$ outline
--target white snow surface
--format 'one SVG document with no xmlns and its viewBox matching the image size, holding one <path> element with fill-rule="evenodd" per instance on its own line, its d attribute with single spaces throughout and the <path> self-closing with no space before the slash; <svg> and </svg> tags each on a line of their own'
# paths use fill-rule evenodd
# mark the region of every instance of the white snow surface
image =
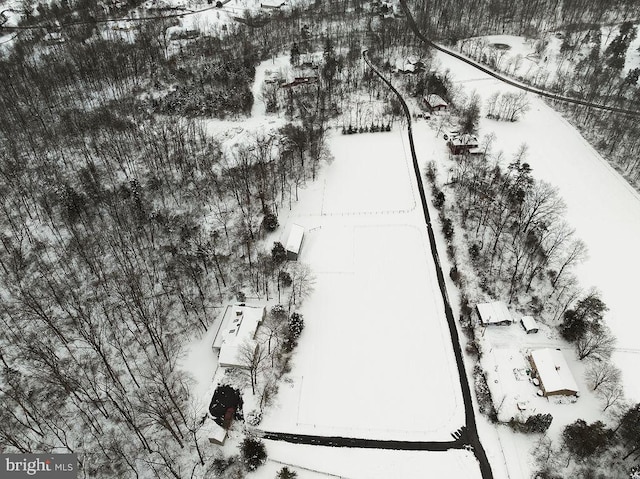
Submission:
<svg viewBox="0 0 640 479">
<path fill-rule="evenodd" d="M 519 121 L 514 123 L 491 120 L 482 115 L 479 127 L 481 137 L 495 132 L 497 139 L 494 150 L 503 150 L 506 164 L 523 142 L 529 146 L 527 161 L 533 169 L 533 176 L 557 186 L 568 208 L 567 219 L 576 230 L 576 237 L 581 238 L 589 247 L 589 259 L 576 269 L 577 276 L 583 288 L 598 287 L 609 310 L 604 319 L 616 336 L 618 341 L 614 358 L 616 365 L 622 369 L 626 395 L 633 401 L 640 400 L 640 376 L 636 373 L 640 360 L 640 325 L 637 321 L 637 281 L 634 274 L 640 269 L 640 249 L 637 244 L 640 233 L 640 196 L 562 116 L 533 94 L 528 94 L 532 109 Z M 463 83 L 468 92 L 475 90 L 484 101 L 495 91 L 517 91 L 464 63 L 438 52 L 443 68 L 449 69 L 455 82 Z M 420 135 L 433 138 L 433 132 L 423 123 L 418 123 L 414 129 L 416 135 L 418 154 L 422 161 L 427 161 L 431 152 L 445 147 L 443 139 L 441 145 L 421 144 Z"/>
<path fill-rule="evenodd" d="M 218 330 L 219 323 L 212 321 L 206 333 L 191 340 L 186 346 L 179 357 L 177 366 L 181 369 L 189 373 L 192 379 L 190 386 L 190 392 L 194 407 L 197 412 L 202 415 L 206 414 L 214 392 L 213 381 L 215 375 L 218 368 L 218 354 L 214 352 L 212 347 Z"/>
<path fill-rule="evenodd" d="M 274 471 L 278 471 L 284 465 L 297 472 L 300 479 L 321 477 L 359 479 L 378 479 L 431 477 L 441 479 L 477 479 L 481 478 L 477 462 L 472 453 L 464 450 L 452 450 L 444 452 L 383 450 L 297 445 L 281 442 L 266 441 L 270 463 L 247 476 L 248 479 L 269 479 L 275 476 Z"/>
<path fill-rule="evenodd" d="M 294 356 L 294 365 L 288 381 L 281 386 L 274 406 L 268 411 L 260 426 L 264 430 L 383 439 L 430 440 L 451 440 L 450 434 L 464 423 L 464 409 L 455 362 L 421 208 L 406 142 L 406 130 L 397 127 L 391 132 L 355 135 L 330 134 L 329 143 L 335 161 L 322 170 L 321 178 L 303 192 L 288 221 L 305 226 L 305 245 L 298 260 L 309 265 L 316 276 L 315 290 L 302 306 L 305 328 Z"/>
</svg>

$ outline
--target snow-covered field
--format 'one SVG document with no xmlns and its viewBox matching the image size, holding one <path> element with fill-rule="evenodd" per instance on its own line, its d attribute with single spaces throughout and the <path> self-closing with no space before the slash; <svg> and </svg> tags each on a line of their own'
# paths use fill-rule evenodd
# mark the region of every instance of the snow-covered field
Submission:
<svg viewBox="0 0 640 479">
<path fill-rule="evenodd" d="M 323 166 L 317 181 L 300 190 L 300 200 L 290 212 L 282 212 L 280 234 L 283 242 L 292 223 L 302 224 L 307 230 L 300 261 L 308 263 L 316 276 L 315 291 L 302 306 L 306 327 L 294 358 L 293 370 L 281 387 L 275 402 L 259 427 L 269 430 L 325 435 L 416 440 L 450 440 L 450 433 L 464 423 L 464 412 L 453 355 L 436 283 L 415 182 L 410 167 L 405 133 L 397 127 L 393 132 L 342 136 L 336 131 L 329 136 L 333 163 Z M 529 145 L 528 160 L 536 177 L 557 185 L 568 206 L 568 219 L 590 248 L 590 259 L 576 271 L 584 287 L 598 286 L 610 310 L 605 318 L 619 338 L 619 349 L 614 358 L 623 371 L 628 396 L 640 399 L 640 382 L 633 373 L 640 357 L 635 326 L 632 276 L 628 272 L 640 267 L 640 253 L 632 248 L 640 232 L 640 198 L 560 115 L 531 94 L 532 109 L 517 124 L 481 119 L 480 135 L 497 134 L 495 150 L 504 150 L 506 162 L 524 141 Z M 450 474 L 437 477 L 471 477 L 478 474 L 475 460 L 464 451 L 451 451 L 445 454 L 368 451 L 322 448 L 269 443 L 270 473 L 282 467 L 277 461 L 303 466 L 300 477 L 318 477 L 317 472 L 345 477 L 389 477 L 371 475 L 370 462 L 380 463 L 387 453 L 391 469 L 400 477 L 414 477 L 413 472 L 397 473 L 399 465 L 437 471 L 443 460 Z M 497 477 L 525 477 L 531 469 L 529 450 L 531 442 L 503 428 L 484 427 L 480 421 L 481 434 Z M 468 91 L 475 89 L 483 97 L 510 88 L 442 54 L 439 60 Z M 423 120 L 414 125 L 419 162 L 444 161 L 448 157 L 444 140 Z M 595 412 L 594 400 L 581 400 L 578 409 L 554 411 L 554 429 L 576 417 L 595 419 L 581 406 L 589 402 L 589 409 Z M 273 122 L 257 104 L 252 124 Z M 580 363 L 571 358 L 579 384 L 585 386 Z M 513 354 L 498 344 L 499 354 Z M 265 74 L 262 65 L 256 75 Z"/>
<path fill-rule="evenodd" d="M 477 479 L 481 477 L 475 458 L 471 452 L 462 450 L 454 450 L 442 452 L 338 448 L 298 445 L 266 441 L 269 460 L 273 461 L 247 477 L 251 479 L 273 478 L 275 474 L 285 463 L 298 467 L 287 466 L 297 472 L 300 479 L 331 478 L 374 479 L 434 477 L 440 479 Z"/>
<path fill-rule="evenodd" d="M 410 158 L 405 153 L 405 132 L 396 130 L 389 133 L 350 135 L 333 134 L 329 142 L 334 160 L 316 184 L 302 193 L 300 205 L 292 212 L 290 221 L 306 226 L 307 232 L 300 260 L 310 265 L 316 276 L 315 290 L 302 307 L 306 326 L 294 359 L 291 382 L 282 386 L 274 407 L 260 425 L 266 430 L 360 437 L 423 440 L 450 440 L 450 434 L 464 423 L 464 410 L 455 364 L 420 207 L 416 207 L 417 186 L 409 170 Z"/>
<path fill-rule="evenodd" d="M 406 142 L 406 132 L 397 129 L 391 132 L 345 136 L 335 132 L 330 133 L 331 164 L 323 166 L 318 179 L 299 191 L 300 201 L 281 215 L 280 236 L 272 239 L 285 242 L 291 223 L 302 224 L 307 230 L 300 260 L 310 265 L 315 277 L 315 290 L 302 306 L 306 327 L 294 358 L 294 366 L 288 381 L 282 384 L 275 404 L 260 426 L 266 430 L 374 438 L 418 440 L 451 440 L 451 433 L 464 424 L 464 410 L 454 358 L 427 238 Z M 182 363 L 196 378 L 192 395 L 204 405 L 210 392 L 216 359 L 211 351 L 214 332 L 210 332 L 186 347 Z M 228 136 L 225 145 L 229 148 L 266 127 L 275 127 L 280 121 L 266 115 L 260 98 L 254 106 L 252 118 L 242 124 L 231 122 L 210 122 L 211 133 Z M 261 63 L 256 72 L 256 93 L 267 68 L 284 67 L 284 58 Z"/>
</svg>

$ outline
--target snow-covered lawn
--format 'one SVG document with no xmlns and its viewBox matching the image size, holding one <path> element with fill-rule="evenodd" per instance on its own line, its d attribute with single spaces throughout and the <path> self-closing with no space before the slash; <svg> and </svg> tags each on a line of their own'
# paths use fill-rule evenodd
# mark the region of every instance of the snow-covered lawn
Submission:
<svg viewBox="0 0 640 479">
<path fill-rule="evenodd" d="M 405 156 L 404 143 L 398 140 L 398 131 L 374 134 L 352 135 L 341 135 L 333 138 L 331 146 L 332 153 L 337 159 L 326 176 L 322 210 L 322 215 L 404 212 L 411 210 L 416 205 L 412 179 L 410 175 L 408 163 L 403 160 Z"/>
<path fill-rule="evenodd" d="M 464 410 L 455 363 L 421 210 L 417 205 L 417 187 L 409 169 L 410 159 L 405 153 L 405 133 L 396 129 L 392 132 L 343 136 L 336 133 L 329 139 L 334 162 L 324 170 L 317 186 L 302 193 L 300 208 L 293 211 L 289 220 L 307 227 L 307 233 L 300 260 L 310 265 L 316 276 L 315 290 L 302 307 L 306 326 L 296 353 L 290 382 L 283 385 L 274 406 L 260 425 L 263 429 L 324 435 L 422 440 L 451 440 L 450 434 L 464 423 Z"/>
<path fill-rule="evenodd" d="M 297 472 L 300 479 L 314 479 L 318 477 L 360 479 L 378 479 L 431 477 L 441 479 L 477 479 L 481 477 L 477 463 L 471 452 L 462 450 L 452 450 L 445 452 L 383 450 L 369 449 L 338 448 L 298 445 L 266 441 L 269 459 L 301 467 L 302 468 L 289 467 Z M 269 479 L 274 477 L 273 473 L 282 467 L 281 463 L 274 462 L 247 476 L 251 479 Z"/>
<path fill-rule="evenodd" d="M 540 325 L 540 333 L 527 335 L 519 325 L 515 324 L 510 326 L 487 328 L 482 339 L 483 356 L 482 365 L 487 374 L 487 380 L 496 408 L 500 408 L 498 414 L 502 421 L 506 422 L 513 416 L 523 421 L 530 415 L 540 413 L 551 413 L 554 419 L 548 433 L 553 435 L 558 434 L 565 425 L 581 418 L 591 422 L 602 418 L 602 408 L 597 397 L 591 390 L 585 378 L 585 371 L 588 361 L 579 361 L 572 347 L 564 341 L 554 337 L 548 326 Z M 577 400 L 561 396 L 545 398 L 537 396 L 538 388 L 529 381 L 525 370 L 532 369 L 527 356 L 531 350 L 542 348 L 560 349 L 580 390 L 580 396 Z M 526 410 L 520 412 L 517 407 L 518 402 L 526 406 Z"/>
</svg>

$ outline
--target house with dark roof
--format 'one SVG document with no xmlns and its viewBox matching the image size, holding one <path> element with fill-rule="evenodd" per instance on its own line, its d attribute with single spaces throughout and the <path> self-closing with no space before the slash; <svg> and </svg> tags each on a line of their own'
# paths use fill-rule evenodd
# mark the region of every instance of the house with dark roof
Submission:
<svg viewBox="0 0 640 479">
<path fill-rule="evenodd" d="M 479 142 L 477 137 L 473 135 L 467 134 L 463 134 L 448 138 L 447 145 L 453 155 L 470 154 L 476 154 L 480 152 L 479 147 Z"/>
</svg>

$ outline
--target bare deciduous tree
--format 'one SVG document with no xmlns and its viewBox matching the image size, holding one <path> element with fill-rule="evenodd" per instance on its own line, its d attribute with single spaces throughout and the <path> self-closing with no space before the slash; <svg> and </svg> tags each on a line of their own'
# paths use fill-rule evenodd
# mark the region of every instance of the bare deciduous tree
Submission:
<svg viewBox="0 0 640 479">
<path fill-rule="evenodd" d="M 594 391 L 598 389 L 599 387 L 619 383 L 621 374 L 619 369 L 614 366 L 610 361 L 597 361 L 590 364 L 586 372 L 586 377 Z"/>
<path fill-rule="evenodd" d="M 252 393 L 256 395 L 256 388 L 258 381 L 259 374 L 264 370 L 268 356 L 267 350 L 261 344 L 251 340 L 246 340 L 238 349 L 238 358 L 243 368 L 242 371 L 247 373 L 249 377 L 252 389 Z"/>
<path fill-rule="evenodd" d="M 315 283 L 315 277 L 308 265 L 298 262 L 293 262 L 289 268 L 288 271 L 291 277 L 292 282 L 289 300 L 289 310 L 291 310 L 293 306 L 304 300 L 313 290 L 313 286 Z"/>
<path fill-rule="evenodd" d="M 615 339 L 612 335 L 607 327 L 603 325 L 592 325 L 585 334 L 576 341 L 576 349 L 580 360 L 587 358 L 599 360 L 605 360 L 609 358 L 613 350 Z"/>
<path fill-rule="evenodd" d="M 603 404 L 603 412 L 607 411 L 611 407 L 619 404 L 624 401 L 624 391 L 622 385 L 618 382 L 611 382 L 613 383 L 608 383 L 599 388 L 597 393 Z"/>
</svg>

